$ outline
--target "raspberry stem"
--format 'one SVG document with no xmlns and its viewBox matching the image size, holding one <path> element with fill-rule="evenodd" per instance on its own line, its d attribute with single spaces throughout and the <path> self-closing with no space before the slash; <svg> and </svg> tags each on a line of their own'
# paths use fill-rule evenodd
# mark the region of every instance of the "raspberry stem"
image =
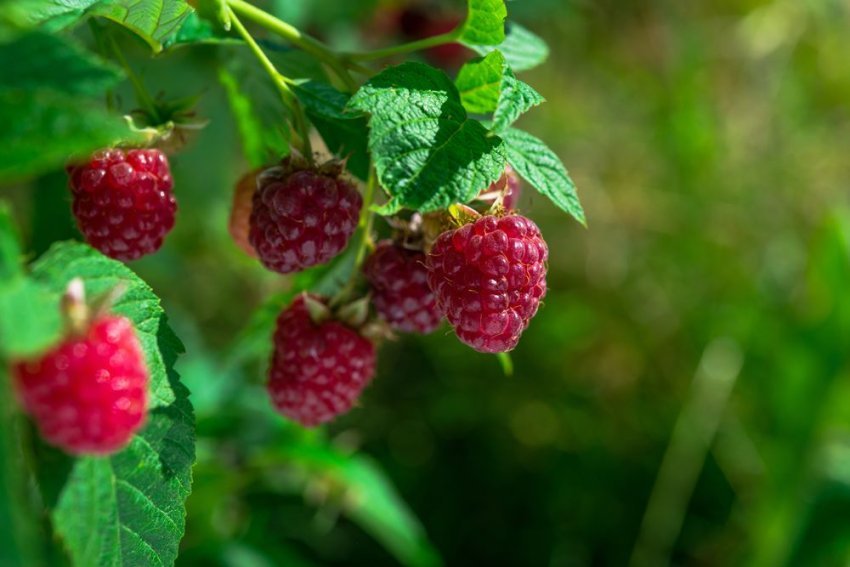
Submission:
<svg viewBox="0 0 850 567">
<path fill-rule="evenodd" d="M 140 77 L 134 72 L 124 56 L 113 34 L 102 28 L 97 24 L 93 24 L 92 29 L 99 41 L 103 39 L 104 45 L 108 46 L 112 53 L 114 58 L 124 70 L 131 83 L 137 102 L 150 117 L 153 122 L 158 125 L 164 122 L 157 107 L 153 98 L 149 93 Z"/>
<path fill-rule="evenodd" d="M 312 163 L 312 148 L 309 136 L 309 124 L 300 103 L 289 85 L 293 81 L 281 73 L 277 69 L 247 30 L 231 7 L 226 6 L 232 25 L 242 37 L 268 74 L 279 91 L 284 104 L 292 113 L 292 127 L 298 141 L 297 145 L 306 159 Z"/>
<path fill-rule="evenodd" d="M 351 92 L 357 90 L 357 84 L 348 72 L 348 66 L 360 72 L 371 75 L 371 70 L 346 60 L 317 39 L 303 33 L 295 27 L 256 7 L 249 3 L 242 0 L 226 0 L 232 14 L 236 13 L 285 39 L 328 65 Z"/>
<path fill-rule="evenodd" d="M 462 28 L 459 26 L 451 31 L 400 45 L 364 52 L 356 52 L 344 54 L 350 61 L 370 61 L 427 49 L 449 43 L 456 42 Z"/>
</svg>

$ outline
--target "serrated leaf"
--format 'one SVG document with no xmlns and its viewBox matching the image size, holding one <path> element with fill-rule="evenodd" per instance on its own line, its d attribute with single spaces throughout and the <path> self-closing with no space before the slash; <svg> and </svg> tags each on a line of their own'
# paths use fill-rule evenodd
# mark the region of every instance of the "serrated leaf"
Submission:
<svg viewBox="0 0 850 567">
<path fill-rule="evenodd" d="M 545 42 L 539 37 L 517 23 L 508 21 L 506 25 L 506 36 L 503 42 L 496 46 L 474 45 L 470 47 L 481 55 L 486 55 L 497 49 L 503 54 L 508 64 L 515 72 L 519 72 L 531 69 L 543 63 L 548 57 L 549 49 Z"/>
<path fill-rule="evenodd" d="M 505 40 L 505 22 L 507 15 L 507 11 L 504 0 L 468 0 L 468 15 L 462 27 L 458 40 L 467 46 L 486 45 L 497 45 Z"/>
<path fill-rule="evenodd" d="M 21 36 L 13 42 L 0 45 L 0 68 L 3 72 L 0 76 L 0 89 L 46 89 L 76 95 L 100 95 L 117 84 L 123 76 L 119 69 L 97 58 L 76 45 L 57 36 L 39 32 L 33 32 Z"/>
<path fill-rule="evenodd" d="M 350 96 L 335 89 L 329 84 L 317 81 L 307 81 L 295 87 L 296 94 L 306 110 L 308 117 L 319 132 L 331 152 L 342 158 L 347 158 L 347 169 L 363 181 L 368 178 L 369 162 L 367 143 L 368 133 L 367 120 L 365 116 L 344 112 Z"/>
<path fill-rule="evenodd" d="M 380 182 L 392 199 L 380 210 L 385 215 L 406 207 L 425 212 L 443 209 L 456 202 L 467 202 L 500 177 L 504 169 L 505 159 L 502 140 L 488 132 L 480 122 L 468 119 L 455 86 L 444 73 L 421 63 L 407 63 L 385 70 L 366 83 L 350 100 L 349 108 L 370 114 L 369 146 Z"/>
<path fill-rule="evenodd" d="M 112 310 L 132 320 L 146 356 L 151 382 L 151 409 L 147 424 L 126 449 L 109 457 L 78 459 L 52 513 L 54 525 L 75 564 L 104 566 L 145 565 L 171 565 L 175 560 L 185 524 L 185 501 L 191 490 L 191 467 L 194 460 L 194 419 L 186 388 L 179 381 L 173 365 L 183 346 L 168 326 L 158 298 L 149 287 L 122 263 L 109 259 L 86 245 L 75 243 L 58 243 L 33 265 L 32 276 L 58 294 L 72 277 L 82 277 L 88 294 L 97 295 L 122 284 L 127 289 Z"/>
<path fill-rule="evenodd" d="M 78 97 L 53 92 L 17 90 L 0 90 L 0 124 L 4 125 L 0 130 L 0 147 L 5 148 L 0 154 L 0 182 L 13 180 L 27 175 L 39 173 L 62 166 L 71 158 L 83 156 L 97 149 L 120 142 L 132 142 L 142 140 L 138 132 L 133 132 L 122 118 L 108 114 L 97 105 L 82 100 Z"/>
<path fill-rule="evenodd" d="M 511 69 L 506 66 L 497 107 L 493 115 L 492 131 L 500 134 L 511 125 L 524 113 L 545 100 L 536 90 L 516 77 Z"/>
<path fill-rule="evenodd" d="M 184 0 L 102 0 L 89 9 L 88 14 L 105 17 L 114 21 L 129 29 L 146 41 L 155 52 L 163 50 L 163 44 L 170 36 L 178 31 L 184 19 L 188 16 L 192 9 Z"/>
<path fill-rule="evenodd" d="M 224 89 L 240 135 L 245 155 L 252 168 L 264 166 L 288 153 L 289 147 L 288 130 L 275 120 L 268 120 L 260 116 L 255 106 L 254 99 L 246 94 L 240 81 L 229 71 L 223 67 L 219 69 L 218 78 Z"/>
<path fill-rule="evenodd" d="M 534 136 L 518 129 L 509 129 L 502 134 L 505 143 L 508 161 L 517 173 L 542 194 L 546 196 L 557 206 L 571 215 L 583 225 L 586 225 L 585 215 L 580 203 L 574 184 L 560 159 L 550 150 L 546 144 Z"/>
<path fill-rule="evenodd" d="M 496 110 L 502 86 L 505 66 L 505 60 L 499 51 L 493 51 L 490 55 L 466 63 L 459 71 L 455 81 L 463 105 L 468 112 L 479 114 L 489 114 Z"/>
<path fill-rule="evenodd" d="M 485 57 L 468 62 L 461 68 L 456 81 L 463 105 L 469 112 L 483 114 L 494 112 L 491 130 L 498 134 L 511 125 L 520 115 L 544 101 L 543 97 L 527 84 L 517 79 L 499 50 L 494 50 Z"/>
</svg>

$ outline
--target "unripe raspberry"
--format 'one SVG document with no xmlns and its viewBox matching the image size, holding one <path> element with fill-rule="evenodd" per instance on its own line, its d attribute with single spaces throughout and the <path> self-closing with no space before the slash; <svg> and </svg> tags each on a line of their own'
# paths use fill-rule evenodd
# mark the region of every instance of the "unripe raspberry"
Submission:
<svg viewBox="0 0 850 567">
<path fill-rule="evenodd" d="M 340 177 L 341 168 L 333 164 L 327 164 L 317 167 L 302 166 L 290 159 L 283 166 L 270 169 L 259 176 L 257 190 L 253 198 L 253 209 L 251 214 L 249 240 L 263 264 L 270 269 L 282 273 L 289 273 L 327 262 L 337 255 L 346 247 L 357 225 L 362 204 L 362 198 L 354 185 Z"/>
<path fill-rule="evenodd" d="M 256 190 L 258 170 L 245 174 L 238 180 L 234 193 L 228 227 L 229 232 L 236 245 L 252 258 L 258 256 L 249 240 L 250 224 L 253 196 Z"/>
<path fill-rule="evenodd" d="M 163 153 L 156 149 L 123 151 L 116 148 L 96 152 L 86 164 L 68 167 L 73 200 L 73 212 L 80 230 L 89 244 L 106 255 L 119 260 L 129 261 L 154 252 L 160 248 L 164 238 L 174 226 L 177 204 L 172 191 L 173 183 L 167 158 Z"/>
<path fill-rule="evenodd" d="M 372 301 L 377 311 L 389 324 L 391 328 L 404 332 L 430 333 L 439 326 L 441 319 L 434 295 L 428 284 L 425 254 L 420 251 L 410 250 L 388 240 L 380 242 L 364 266 L 364 273 L 372 288 Z"/>
<path fill-rule="evenodd" d="M 492 353 L 509 351 L 514 348 L 530 320 L 536 313 L 540 302 L 546 291 L 546 262 L 548 258 L 548 249 L 535 222 L 516 214 L 499 218 L 492 216 L 484 216 L 457 229 L 445 232 L 439 236 L 428 255 L 429 282 L 436 295 L 438 306 L 454 328 L 459 339 L 478 351 Z"/>
<path fill-rule="evenodd" d="M 317 323 L 312 318 L 303 294 L 279 315 L 273 340 L 274 348 L 267 387 L 276 409 L 285 416 L 306 426 L 313 426 L 330 421 L 349 410 L 372 378 L 375 370 L 375 349 L 373 344 L 356 331 L 333 319 L 327 319 Z M 312 297 L 308 300 L 321 304 L 321 300 Z"/>
<path fill-rule="evenodd" d="M 479 195 L 478 199 L 485 202 L 494 202 L 498 197 L 503 196 L 502 205 L 506 210 L 510 211 L 515 209 L 521 192 L 521 182 L 519 177 L 510 165 L 507 165 L 502 176 Z"/>
<path fill-rule="evenodd" d="M 43 356 L 14 364 L 12 369 L 17 392 L 25 409 L 32 417 L 44 439 L 71 454 L 109 454 L 117 451 L 126 445 L 146 421 L 149 375 L 142 349 L 131 322 L 125 317 L 106 315 L 95 319 L 81 336 L 71 335 Z"/>
</svg>

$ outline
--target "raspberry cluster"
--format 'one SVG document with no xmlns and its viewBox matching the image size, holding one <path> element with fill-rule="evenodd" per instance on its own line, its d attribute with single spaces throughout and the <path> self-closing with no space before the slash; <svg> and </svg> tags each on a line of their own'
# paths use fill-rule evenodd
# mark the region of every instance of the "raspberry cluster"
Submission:
<svg viewBox="0 0 850 567">
<path fill-rule="evenodd" d="M 145 422 L 148 402 L 148 372 L 143 351 L 130 321 L 123 317 L 105 315 L 93 321 L 82 336 L 71 335 L 51 350 L 37 358 L 16 363 L 12 369 L 18 394 L 26 411 L 32 416 L 44 439 L 72 454 L 108 454 L 124 447 Z"/>
<path fill-rule="evenodd" d="M 80 230 L 89 244 L 112 258 L 129 261 L 157 251 L 174 225 L 177 203 L 172 191 L 173 182 L 167 158 L 158 150 L 131 150 L 107 149 L 95 153 L 87 163 L 69 167 L 69 181 L 73 198 L 72 210 Z"/>
<path fill-rule="evenodd" d="M 445 232 L 439 236 L 428 255 L 429 284 L 436 295 L 438 306 L 454 328 L 459 339 L 478 351 L 493 353 L 509 351 L 515 347 L 521 335 L 536 312 L 546 290 L 545 278 L 548 249 L 536 224 L 523 216 L 514 214 L 503 217 L 482 216 L 470 224 Z"/>
<path fill-rule="evenodd" d="M 329 421 L 351 409 L 362 391 L 371 380 L 375 370 L 375 349 L 372 343 L 353 329 L 334 319 L 316 321 L 308 308 L 308 300 L 324 306 L 324 301 L 316 297 L 301 295 L 279 315 L 273 339 L 274 347 L 267 386 L 272 401 L 280 413 L 306 426 L 313 426 Z"/>
</svg>

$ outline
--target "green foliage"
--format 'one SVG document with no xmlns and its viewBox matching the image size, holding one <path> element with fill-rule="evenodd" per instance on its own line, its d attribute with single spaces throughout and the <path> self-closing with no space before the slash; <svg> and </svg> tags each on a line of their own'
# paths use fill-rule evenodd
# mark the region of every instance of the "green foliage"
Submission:
<svg viewBox="0 0 850 567">
<path fill-rule="evenodd" d="M 98 59 L 76 45 L 57 36 L 39 32 L 23 34 L 11 43 L 0 44 L 0 67 L 4 71 L 0 79 L 0 89 L 47 89 L 52 91 L 74 95 L 94 96 L 114 87 L 122 78 L 122 74 L 117 68 Z M 21 54 L 38 55 L 22 58 Z"/>
<path fill-rule="evenodd" d="M 241 138 L 245 155 L 252 168 L 264 166 L 287 154 L 289 150 L 288 130 L 279 127 L 277 121 L 269 120 L 269 116 L 260 115 L 259 110 L 255 106 L 254 98 L 248 96 L 243 90 L 238 79 L 226 67 L 220 67 L 218 75 L 219 81 L 223 87 L 226 95 Z"/>
<path fill-rule="evenodd" d="M 484 58 L 471 61 L 462 67 L 455 82 L 460 93 L 462 103 L 469 113 L 493 114 L 493 123 L 491 130 L 499 135 L 528 110 L 544 101 L 543 97 L 527 84 L 517 79 L 501 52 L 494 50 Z"/>
<path fill-rule="evenodd" d="M 321 134 L 330 151 L 347 159 L 347 169 L 362 180 L 367 180 L 369 167 L 369 157 L 367 147 L 367 121 L 365 116 L 345 113 L 345 109 L 350 97 L 325 83 L 317 81 L 308 81 L 298 85 L 295 89 L 297 96 L 306 109 L 309 119 Z"/>
<path fill-rule="evenodd" d="M 169 37 L 180 29 L 181 24 L 191 11 L 191 7 L 184 0 L 114 0 L 106 1 L 102 0 L 90 8 L 88 14 L 102 16 L 112 20 L 131 30 L 147 42 L 153 50 L 157 52 L 163 50 L 163 44 Z"/>
<path fill-rule="evenodd" d="M 509 67 L 517 72 L 529 70 L 545 62 L 549 54 L 549 49 L 544 40 L 519 24 L 509 21 L 506 25 L 506 36 L 503 42 L 495 46 L 483 45 L 471 45 L 472 49 L 482 55 L 486 55 L 497 49 L 503 54 Z"/>
<path fill-rule="evenodd" d="M 457 89 L 444 73 L 420 63 L 407 63 L 385 70 L 368 81 L 351 99 L 348 107 L 370 114 L 369 147 L 381 184 L 392 199 L 380 210 L 386 214 L 407 207 L 425 212 L 443 209 L 455 202 L 467 202 L 501 176 L 505 162 L 501 138 L 488 133 L 479 121 L 468 119 Z"/>
<path fill-rule="evenodd" d="M 63 165 L 70 158 L 80 158 L 97 149 L 122 141 L 132 141 L 139 138 L 121 118 L 105 113 L 98 104 L 81 100 L 75 96 L 50 92 L 15 90 L 0 90 L 0 121 L 9 126 L 0 130 L 0 143 L 6 149 L 0 157 L 0 180 L 6 181 L 41 172 Z"/>
<path fill-rule="evenodd" d="M 77 157 L 121 140 L 131 141 L 138 138 L 124 121 L 105 112 L 100 105 L 81 97 L 95 96 L 114 86 L 122 76 L 118 70 L 94 57 L 68 41 L 39 32 L 32 32 L 17 37 L 14 41 L 0 45 L 0 64 L 4 70 L 0 80 L 0 121 L 7 125 L 0 133 L 0 141 L 7 149 L 0 157 L 0 180 L 17 178 L 45 171 L 63 164 L 70 157 Z"/>
<path fill-rule="evenodd" d="M 421 525 L 401 499 L 389 480 L 372 460 L 364 456 L 348 454 L 319 437 L 303 436 L 291 440 L 282 447 L 262 452 L 259 458 L 262 468 L 270 468 L 280 464 L 285 464 L 304 476 L 327 487 L 330 494 L 340 505 L 343 512 L 384 544 L 389 551 L 404 565 L 412 567 L 428 567 L 442 564 L 428 540 Z"/>
<path fill-rule="evenodd" d="M 470 46 L 482 45 L 481 46 L 497 45 L 505 40 L 505 22 L 507 15 L 507 11 L 504 0 L 468 0 L 468 12 L 467 17 L 461 29 L 459 41 Z"/>
<path fill-rule="evenodd" d="M 87 246 L 74 243 L 57 244 L 33 265 L 32 276 L 59 295 L 72 278 L 82 278 L 90 295 L 102 294 L 120 285 L 127 289 L 114 306 L 114 312 L 126 316 L 133 322 L 144 351 L 150 375 L 151 411 L 147 424 L 126 449 L 107 458 L 86 457 L 77 460 L 52 514 L 55 526 L 75 563 L 82 565 L 109 565 L 172 564 L 186 523 L 184 505 L 191 489 L 191 467 L 194 461 L 194 420 L 187 390 L 178 380 L 172 365 L 184 347 L 170 329 L 158 299 L 149 286 L 121 263 L 107 258 Z"/>
<path fill-rule="evenodd" d="M 584 212 L 579 201 L 575 186 L 559 158 L 540 140 L 532 135 L 517 129 L 510 129 L 502 134 L 505 141 L 508 161 L 518 174 L 565 212 L 569 213 L 582 224 L 586 224 Z"/>
</svg>

